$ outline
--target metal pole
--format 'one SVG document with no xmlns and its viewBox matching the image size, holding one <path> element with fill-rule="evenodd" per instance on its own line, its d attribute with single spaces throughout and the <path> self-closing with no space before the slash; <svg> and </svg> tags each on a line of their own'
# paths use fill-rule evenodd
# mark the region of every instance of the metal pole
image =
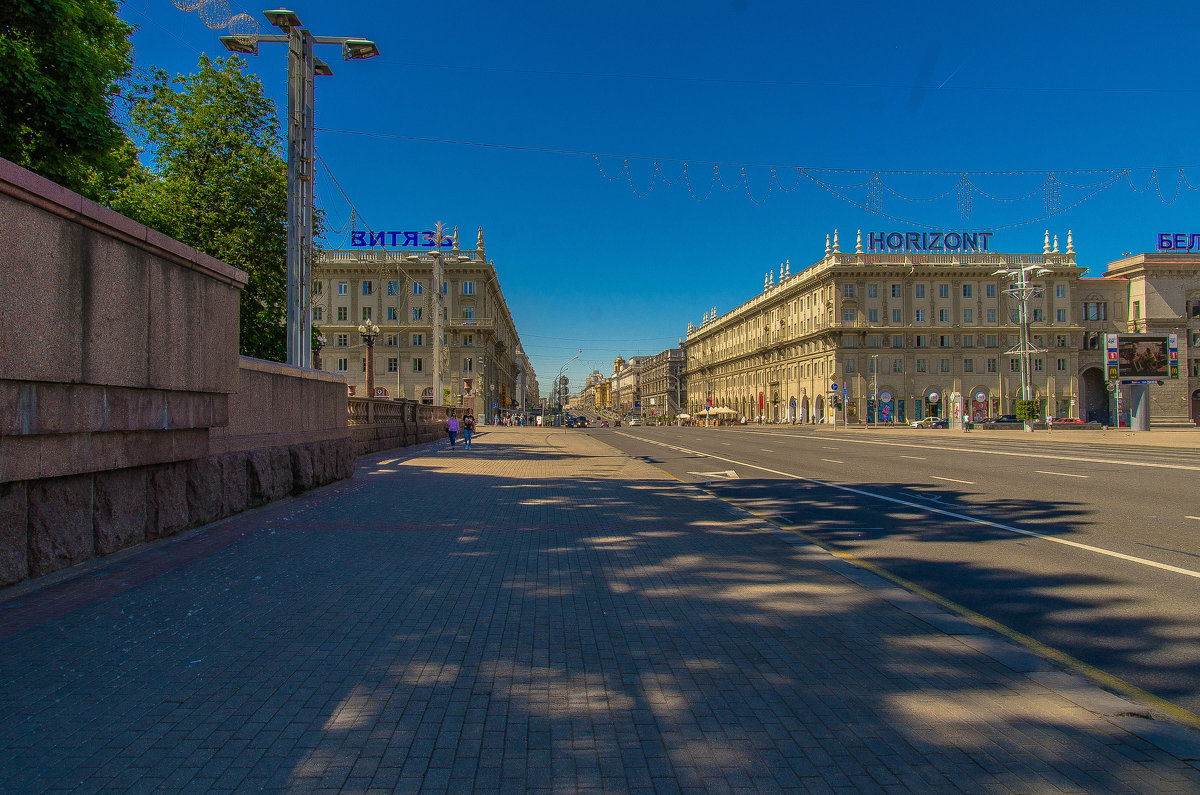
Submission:
<svg viewBox="0 0 1200 795">
<path fill-rule="evenodd" d="M 434 233 L 435 239 L 432 251 L 433 260 L 432 279 L 433 296 L 431 300 L 433 317 L 432 322 L 433 346 L 433 379 L 434 405 L 442 405 L 443 399 L 442 389 L 444 384 L 442 368 L 444 327 L 442 313 L 444 302 L 442 287 L 445 276 L 441 252 L 442 226 L 440 222 L 435 227 Z"/>
<path fill-rule="evenodd" d="M 300 188 L 300 171 L 305 152 L 302 125 L 304 116 L 306 68 L 304 31 L 295 29 L 289 32 L 288 74 L 288 143 L 287 182 L 286 305 L 286 364 L 301 367 L 297 320 L 300 256 L 302 244 L 301 226 L 302 202 Z"/>
</svg>

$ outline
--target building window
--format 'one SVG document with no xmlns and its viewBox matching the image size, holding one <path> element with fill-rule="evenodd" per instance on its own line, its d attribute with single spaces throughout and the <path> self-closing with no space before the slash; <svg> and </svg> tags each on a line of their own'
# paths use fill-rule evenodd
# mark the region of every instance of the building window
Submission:
<svg viewBox="0 0 1200 795">
<path fill-rule="evenodd" d="M 362 361 L 362 371 L 365 373 L 367 369 L 367 360 L 364 356 L 364 358 Z"/>
<path fill-rule="evenodd" d="M 464 307 L 462 310 L 462 318 L 465 320 L 474 320 L 474 311 L 473 307 Z"/>
<path fill-rule="evenodd" d="M 890 292 L 892 298 L 902 298 L 902 285 L 898 284 L 892 284 Z"/>
<path fill-rule="evenodd" d="M 469 357 L 464 357 L 463 362 L 463 372 L 473 372 L 473 359 Z"/>
<path fill-rule="evenodd" d="M 345 373 L 348 369 L 348 358 L 337 358 L 337 372 Z"/>
<path fill-rule="evenodd" d="M 1040 372 L 1044 371 L 1044 362 L 1042 358 L 1038 358 L 1034 360 L 1034 369 L 1036 372 Z"/>
<path fill-rule="evenodd" d="M 950 360 L 945 358 L 939 360 L 939 372 L 946 373 L 950 372 Z"/>
<path fill-rule="evenodd" d="M 1067 314 L 1065 309 L 1056 309 L 1056 322 L 1065 323 L 1067 320 L 1066 314 Z"/>
<path fill-rule="evenodd" d="M 398 343 L 398 335 L 394 334 L 385 336 L 385 345 L 389 347 L 397 347 Z"/>
<path fill-rule="evenodd" d="M 336 347 L 348 347 L 348 334 L 338 334 L 336 338 Z"/>
<path fill-rule="evenodd" d="M 1065 372 L 1067 369 L 1067 359 L 1063 358 L 1059 358 L 1057 361 L 1057 370 L 1060 372 Z"/>
<path fill-rule="evenodd" d="M 997 363 L 995 359 L 987 359 L 987 373 L 997 373 Z"/>
<path fill-rule="evenodd" d="M 857 347 L 857 335 L 848 334 L 842 336 L 842 347 L 853 348 Z"/>
<path fill-rule="evenodd" d="M 1132 319 L 1136 320 L 1141 318 L 1141 301 L 1133 301 L 1132 304 Z"/>
<path fill-rule="evenodd" d="M 898 358 L 892 360 L 892 373 L 899 373 L 903 372 L 903 360 Z"/>
<path fill-rule="evenodd" d="M 949 284 L 939 284 L 938 287 L 939 298 L 949 298 Z"/>
<path fill-rule="evenodd" d="M 474 295 L 473 281 L 464 281 L 462 285 L 462 295 Z"/>
<path fill-rule="evenodd" d="M 902 323 L 902 310 L 898 309 L 892 309 L 892 322 L 898 324 Z"/>
<path fill-rule="evenodd" d="M 988 298 L 996 298 L 996 284 L 986 284 L 985 287 L 985 296 Z"/>
<path fill-rule="evenodd" d="M 925 322 L 925 311 L 918 308 L 915 312 L 914 319 L 916 323 L 921 323 Z"/>
<path fill-rule="evenodd" d="M 415 308 L 412 310 L 413 320 L 416 321 L 421 321 L 423 314 L 423 308 Z"/>
<path fill-rule="evenodd" d="M 990 348 L 994 348 L 998 347 L 998 339 L 997 335 L 986 335 L 985 343 L 985 347 Z"/>
<path fill-rule="evenodd" d="M 393 296 L 398 294 L 398 283 L 394 280 L 388 282 L 387 287 L 387 294 Z"/>
<path fill-rule="evenodd" d="M 963 309 L 963 322 L 966 324 L 971 324 L 974 322 L 973 317 L 973 309 Z"/>
<path fill-rule="evenodd" d="M 397 320 L 397 311 L 395 307 L 390 307 L 390 305 L 387 309 L 387 320 L 393 322 Z"/>
<path fill-rule="evenodd" d="M 1056 287 L 1056 298 L 1067 298 L 1067 288 L 1065 284 L 1057 284 Z"/>
<path fill-rule="evenodd" d="M 1033 316 L 1032 318 L 1033 322 L 1044 322 L 1044 311 L 1040 308 L 1033 308 Z"/>
<path fill-rule="evenodd" d="M 464 334 L 462 338 L 462 343 L 464 347 L 473 347 L 473 334 Z"/>
<path fill-rule="evenodd" d="M 962 284 L 962 294 L 964 298 L 971 298 L 973 291 L 973 286 L 970 284 Z"/>
<path fill-rule="evenodd" d="M 925 359 L 917 359 L 915 365 L 916 363 L 916 372 L 923 373 L 927 371 L 927 363 Z"/>
<path fill-rule="evenodd" d="M 362 295 L 369 296 L 373 294 L 373 281 L 363 281 L 361 285 L 362 291 Z"/>
<path fill-rule="evenodd" d="M 845 284 L 843 288 L 845 297 L 854 297 L 854 286 L 851 284 Z"/>
<path fill-rule="evenodd" d="M 867 297 L 873 298 L 877 297 L 877 285 L 873 283 L 867 286 Z"/>
<path fill-rule="evenodd" d="M 969 358 L 963 360 L 963 373 L 973 373 L 974 371 L 973 364 L 974 366 L 974 360 Z"/>
<path fill-rule="evenodd" d="M 1020 372 L 1020 362 L 1018 358 L 1010 359 L 1010 372 L 1017 373 L 1015 372 Z"/>
<path fill-rule="evenodd" d="M 1191 377 L 1200 378 L 1200 358 L 1195 360 L 1191 360 Z"/>
<path fill-rule="evenodd" d="M 315 294 L 319 295 L 323 294 L 323 282 L 319 281 L 315 281 L 313 287 Z"/>
<path fill-rule="evenodd" d="M 448 292 L 448 282 L 443 280 L 442 285 L 442 294 L 447 296 Z"/>
<path fill-rule="evenodd" d="M 362 320 L 365 321 L 370 320 L 372 316 L 372 307 L 362 307 Z"/>
<path fill-rule="evenodd" d="M 990 308 L 986 310 L 986 322 L 990 324 L 995 324 L 997 321 L 997 314 L 995 309 Z"/>
<path fill-rule="evenodd" d="M 1194 348 L 1200 348 L 1200 332 L 1193 331 L 1191 334 L 1191 341 L 1190 346 Z"/>
<path fill-rule="evenodd" d="M 348 282 L 339 282 L 338 284 L 337 295 L 342 296 L 348 295 Z"/>
<path fill-rule="evenodd" d="M 423 334 L 412 334 L 412 347 L 423 347 Z"/>
<path fill-rule="evenodd" d="M 928 347 L 928 337 L 925 335 L 916 335 L 916 347 L 919 348 Z"/>
<path fill-rule="evenodd" d="M 868 322 L 872 324 L 877 324 L 879 321 L 879 313 L 877 309 L 868 309 Z"/>
<path fill-rule="evenodd" d="M 348 307 L 337 307 L 337 321 L 348 321 Z"/>
<path fill-rule="evenodd" d="M 413 372 L 423 372 L 423 360 L 420 358 L 414 358 L 412 364 Z"/>
<path fill-rule="evenodd" d="M 872 348 L 876 348 L 880 347 L 880 337 L 877 335 L 870 335 L 868 338 L 868 347 Z"/>
<path fill-rule="evenodd" d="M 1200 300 L 1188 300 L 1186 303 L 1186 316 L 1190 319 L 1200 319 Z"/>
<path fill-rule="evenodd" d="M 926 294 L 925 285 L 923 284 L 915 284 L 914 287 L 914 298 L 925 298 Z"/>
<path fill-rule="evenodd" d="M 392 373 L 398 372 L 398 357 L 388 357 L 387 360 L 387 372 Z"/>
<path fill-rule="evenodd" d="M 940 335 L 938 339 L 939 339 L 939 347 L 946 348 L 951 347 L 951 337 L 948 335 Z"/>
<path fill-rule="evenodd" d="M 847 322 L 853 322 L 856 317 L 856 311 L 853 309 L 847 308 L 843 310 L 843 320 Z"/>
<path fill-rule="evenodd" d="M 323 307 L 313 307 L 313 319 L 315 322 L 319 322 L 323 320 Z"/>
<path fill-rule="evenodd" d="M 844 363 L 844 371 L 847 373 L 852 373 L 856 372 L 856 359 L 847 359 Z"/>
<path fill-rule="evenodd" d="M 412 291 L 413 295 L 419 295 L 423 294 L 423 283 L 419 281 L 414 281 Z"/>
<path fill-rule="evenodd" d="M 963 347 L 969 348 L 974 347 L 974 335 L 964 335 L 963 340 Z"/>
<path fill-rule="evenodd" d="M 938 312 L 938 318 L 939 322 L 946 323 L 950 322 L 950 309 L 940 309 Z"/>
<path fill-rule="evenodd" d="M 1083 319 L 1087 321 L 1102 321 L 1107 320 L 1107 302 L 1084 302 L 1083 307 Z"/>
<path fill-rule="evenodd" d="M 891 348 L 902 348 L 904 347 L 902 335 L 893 335 L 891 338 Z"/>
</svg>

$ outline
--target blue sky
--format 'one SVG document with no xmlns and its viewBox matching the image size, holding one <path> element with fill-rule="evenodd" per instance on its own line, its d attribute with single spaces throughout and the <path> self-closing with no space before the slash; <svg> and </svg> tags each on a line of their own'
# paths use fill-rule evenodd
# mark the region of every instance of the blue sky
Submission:
<svg viewBox="0 0 1200 795">
<path fill-rule="evenodd" d="M 480 225 L 525 348 L 545 388 L 564 361 L 584 349 L 567 371 L 575 389 L 593 368 L 608 374 L 615 356 L 649 355 L 671 346 L 713 306 L 722 314 L 761 292 L 764 273 L 790 258 L 793 273 L 821 258 L 827 234 L 839 228 L 843 250 L 853 250 L 855 230 L 994 229 L 994 250 L 1040 253 L 1045 228 L 1065 242 L 1071 228 L 1079 261 L 1094 277 L 1123 252 L 1154 251 L 1159 232 L 1198 232 L 1200 89 L 1189 33 L 1200 28 L 1200 5 L 1179 3 L 825 3 L 766 1 L 488 3 L 457 1 L 405 4 L 293 1 L 289 6 L 316 35 L 371 37 L 383 55 L 346 64 L 335 47 L 317 48 L 336 74 L 317 80 L 317 104 L 318 198 L 334 230 L 351 214 L 330 173 L 372 229 L 401 230 L 430 227 L 437 220 L 458 226 L 465 245 Z M 133 39 L 137 67 L 191 73 L 201 52 L 224 57 L 218 31 L 166 0 L 126 0 L 120 15 L 139 28 Z M 284 48 L 267 44 L 248 63 L 282 109 L 286 105 Z M 270 32 L 258 8 L 232 3 L 232 11 L 252 14 Z M 328 247 L 349 246 L 344 235 L 330 235 Z M 720 180 L 710 193 L 715 162 Z"/>
</svg>

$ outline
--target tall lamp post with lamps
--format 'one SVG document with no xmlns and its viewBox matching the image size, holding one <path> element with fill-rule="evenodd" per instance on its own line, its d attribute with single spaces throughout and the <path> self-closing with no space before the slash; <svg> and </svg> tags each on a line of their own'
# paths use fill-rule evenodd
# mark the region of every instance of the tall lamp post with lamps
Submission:
<svg viewBox="0 0 1200 795">
<path fill-rule="evenodd" d="M 1040 297 L 1043 293 L 1043 287 L 1029 283 L 1030 277 L 1039 277 L 1052 273 L 1050 269 L 1034 264 L 996 270 L 992 275 L 1004 277 L 1011 280 L 1010 286 L 1004 291 L 1016 304 L 1017 308 L 1020 337 L 1019 344 L 1005 352 L 1019 357 L 1021 380 L 1021 399 L 1027 401 L 1033 399 L 1033 388 L 1030 356 L 1035 353 L 1044 353 L 1045 349 L 1034 347 L 1031 342 L 1029 325 L 1030 321 L 1029 303 L 1032 298 Z M 1032 421 L 1026 417 L 1024 421 L 1024 431 L 1033 432 Z"/>
<path fill-rule="evenodd" d="M 554 381 L 557 407 L 560 416 L 562 412 L 564 385 L 561 383 L 564 372 L 570 363 L 578 359 L 583 352 L 580 348 L 578 353 L 562 364 Z"/>
<path fill-rule="evenodd" d="M 878 355 L 871 355 L 873 381 L 872 382 L 872 387 L 870 409 L 873 427 L 878 428 L 878 422 L 879 402 L 878 395 Z"/>
<path fill-rule="evenodd" d="M 283 31 L 283 35 L 250 33 L 219 37 L 222 44 L 231 52 L 257 56 L 259 42 L 288 43 L 288 111 L 287 120 L 288 142 L 287 211 L 286 363 L 295 366 L 303 366 L 310 361 L 312 344 L 310 283 L 313 242 L 313 203 L 315 151 L 314 140 L 314 99 L 316 75 L 333 75 L 329 65 L 314 55 L 314 44 L 340 44 L 345 60 L 366 59 L 380 54 L 374 42 L 362 38 L 317 36 L 305 29 L 295 13 L 284 8 L 263 12 L 269 23 Z"/>
<path fill-rule="evenodd" d="M 367 397 L 374 397 L 374 366 L 373 349 L 374 343 L 380 332 L 380 328 L 369 319 L 356 327 L 367 347 L 366 362 Z"/>
</svg>

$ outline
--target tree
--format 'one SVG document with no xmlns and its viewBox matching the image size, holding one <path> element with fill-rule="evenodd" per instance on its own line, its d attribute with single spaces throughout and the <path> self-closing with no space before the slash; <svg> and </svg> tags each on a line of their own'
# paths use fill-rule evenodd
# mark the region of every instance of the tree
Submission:
<svg viewBox="0 0 1200 795">
<path fill-rule="evenodd" d="M 137 88 L 131 123 L 147 140 L 152 163 L 141 180 L 126 186 L 113 204 L 118 211 L 247 272 L 250 278 L 241 295 L 240 342 L 241 354 L 280 362 L 286 358 L 286 169 L 275 106 L 255 76 L 242 74 L 246 63 L 236 56 L 212 61 L 201 55 L 198 73 L 171 79 L 159 70 L 150 82 Z"/>
<path fill-rule="evenodd" d="M 118 92 L 117 82 L 132 70 L 131 26 L 118 19 L 116 0 L 5 0 L 0 3 L 0 156 L 95 200 L 105 202 L 136 163 L 134 146 L 111 116 L 111 102 Z"/>
</svg>

